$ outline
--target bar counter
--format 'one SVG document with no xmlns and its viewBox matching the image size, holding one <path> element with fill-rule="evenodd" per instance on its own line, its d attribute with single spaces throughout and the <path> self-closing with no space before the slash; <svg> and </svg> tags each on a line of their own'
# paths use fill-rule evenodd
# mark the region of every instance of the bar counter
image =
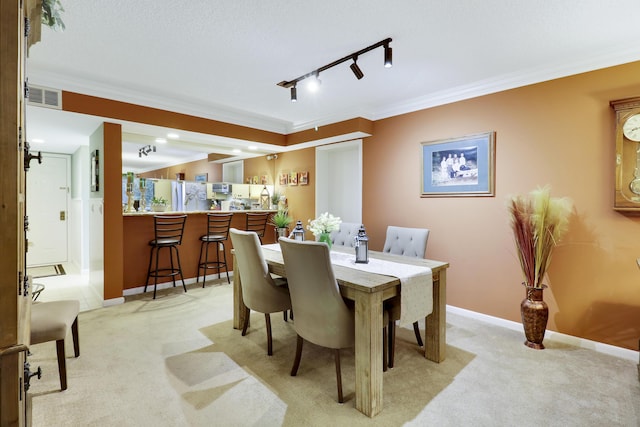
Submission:
<svg viewBox="0 0 640 427">
<path fill-rule="evenodd" d="M 275 213 L 277 210 L 234 210 L 228 211 L 213 210 L 209 211 L 194 211 L 182 212 L 178 211 L 156 212 L 141 212 L 123 213 L 123 290 L 144 286 L 146 278 L 151 248 L 148 242 L 154 239 L 154 223 L 153 216 L 158 215 L 188 215 L 186 220 L 182 243 L 179 247 L 181 265 L 185 280 L 197 276 L 198 260 L 201 242 L 199 238 L 207 233 L 207 213 L 233 213 L 230 227 L 244 230 L 246 225 L 246 213 L 257 213 L 264 212 Z M 275 243 L 275 229 L 268 221 L 265 235 L 262 239 L 264 244 Z M 230 237 L 225 243 L 225 250 L 229 271 L 232 271 L 233 261 L 231 253 L 232 247 Z M 160 263 L 169 263 L 168 256 L 168 251 L 163 251 Z M 215 260 L 215 252 L 210 250 L 209 257 Z M 215 270 L 208 270 L 207 275 L 216 275 Z M 159 279 L 159 283 L 169 281 L 171 279 Z M 221 277 L 226 277 L 224 271 Z"/>
</svg>

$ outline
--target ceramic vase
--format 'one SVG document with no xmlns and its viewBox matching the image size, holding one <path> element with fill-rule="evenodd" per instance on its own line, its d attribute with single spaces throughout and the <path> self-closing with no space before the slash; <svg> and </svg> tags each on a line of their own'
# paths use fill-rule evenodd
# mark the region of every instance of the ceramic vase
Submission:
<svg viewBox="0 0 640 427">
<path fill-rule="evenodd" d="M 545 334 L 548 317 L 548 307 L 543 298 L 543 289 L 547 287 L 544 285 L 540 288 L 533 287 L 523 284 L 526 289 L 526 296 L 521 305 L 521 314 L 526 340 L 524 344 L 530 348 L 539 349 L 544 349 L 543 341 Z"/>
<path fill-rule="evenodd" d="M 277 227 L 275 228 L 276 238 L 276 242 L 281 237 L 288 237 L 288 228 L 286 227 L 280 227 L 282 228 Z"/>
</svg>

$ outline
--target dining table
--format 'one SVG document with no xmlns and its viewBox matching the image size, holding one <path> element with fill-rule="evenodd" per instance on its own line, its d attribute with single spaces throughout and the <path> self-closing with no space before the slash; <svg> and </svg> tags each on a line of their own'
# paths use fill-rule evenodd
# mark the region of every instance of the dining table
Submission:
<svg viewBox="0 0 640 427">
<path fill-rule="evenodd" d="M 401 294 L 401 280 L 397 277 L 372 272 L 331 262 L 343 298 L 355 301 L 355 408 L 372 418 L 383 410 L 383 343 L 381 331 L 383 326 L 383 302 Z M 424 281 L 424 286 L 432 285 L 432 310 L 425 318 L 424 357 L 433 362 L 440 363 L 445 359 L 446 341 L 446 271 L 449 266 L 447 262 L 418 258 L 407 257 L 374 251 L 369 251 L 369 258 L 383 260 L 394 263 L 431 268 L 431 281 Z M 233 267 L 234 272 L 233 289 L 233 328 L 241 329 L 247 312 L 242 297 L 241 279 L 235 253 Z M 286 270 L 282 255 L 277 245 L 262 245 L 262 253 L 271 273 L 286 278 Z M 333 245 L 331 252 L 340 254 L 353 253 L 355 258 L 354 248 Z"/>
</svg>

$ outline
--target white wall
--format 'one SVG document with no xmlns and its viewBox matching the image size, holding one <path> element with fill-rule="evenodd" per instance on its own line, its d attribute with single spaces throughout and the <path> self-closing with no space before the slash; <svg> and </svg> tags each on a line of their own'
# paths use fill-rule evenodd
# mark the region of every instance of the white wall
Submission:
<svg viewBox="0 0 640 427">
<path fill-rule="evenodd" d="M 362 140 L 357 140 L 316 147 L 316 215 L 327 212 L 340 217 L 343 222 L 362 223 Z"/>
</svg>

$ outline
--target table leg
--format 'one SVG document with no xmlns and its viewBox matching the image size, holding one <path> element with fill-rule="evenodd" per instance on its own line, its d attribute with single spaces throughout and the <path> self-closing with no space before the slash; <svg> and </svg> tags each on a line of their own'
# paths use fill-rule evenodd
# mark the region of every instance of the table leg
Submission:
<svg viewBox="0 0 640 427">
<path fill-rule="evenodd" d="M 233 254 L 233 323 L 233 329 L 242 329 L 244 323 L 244 319 L 246 315 L 246 306 L 244 305 L 242 293 L 241 283 L 241 279 L 237 262 L 237 257 Z"/>
<path fill-rule="evenodd" d="M 446 352 L 446 269 L 440 271 L 438 276 L 434 276 L 433 281 L 433 310 L 431 314 L 425 318 L 426 327 L 425 348 L 425 357 L 430 360 L 439 363 L 445 360 Z"/>
<path fill-rule="evenodd" d="M 355 341 L 356 397 L 356 408 L 367 416 L 372 417 L 376 415 L 382 410 L 383 404 L 382 327 L 383 320 L 382 313 L 382 292 L 367 293 L 363 292 L 357 292 L 355 300 Z"/>
</svg>

